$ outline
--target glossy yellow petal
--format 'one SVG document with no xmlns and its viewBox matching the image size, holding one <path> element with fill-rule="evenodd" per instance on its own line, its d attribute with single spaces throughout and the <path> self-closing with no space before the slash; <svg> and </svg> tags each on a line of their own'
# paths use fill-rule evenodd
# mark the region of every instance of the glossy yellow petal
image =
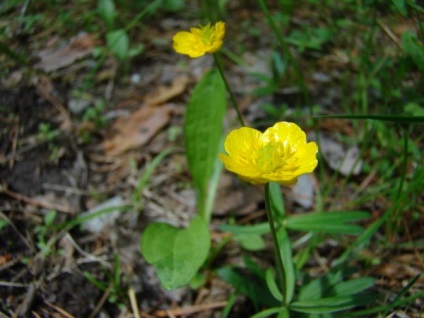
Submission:
<svg viewBox="0 0 424 318">
<path fill-rule="evenodd" d="M 258 148 L 261 141 L 261 132 L 255 129 L 248 127 L 244 127 L 237 129 L 230 132 L 225 141 L 224 147 L 226 152 L 230 155 L 239 156 L 250 156 L 252 149 Z"/>
<path fill-rule="evenodd" d="M 200 45 L 197 37 L 191 33 L 185 31 L 181 31 L 176 34 L 173 38 L 173 45 L 174 49 L 177 53 L 189 55 L 192 59 L 193 58 L 199 57 L 205 54 L 205 52 L 202 45 Z"/>
<path fill-rule="evenodd" d="M 219 50 L 223 43 L 223 38 L 225 34 L 225 23 L 221 22 L 217 22 L 214 26 L 208 25 L 198 28 L 191 28 L 190 32 L 184 31 L 178 32 L 173 38 L 173 46 L 176 52 L 181 54 L 185 54 L 192 58 L 196 58 L 202 56 L 207 53 L 213 53 Z"/>
<path fill-rule="evenodd" d="M 269 128 L 263 133 L 251 128 L 245 127 L 232 131 L 227 137 L 225 143 L 225 149 L 228 154 L 220 154 L 220 157 L 227 169 L 237 174 L 241 180 L 254 184 L 263 184 L 272 181 L 278 182 L 283 185 L 290 185 L 295 183 L 301 174 L 312 172 L 317 165 L 316 153 L 318 152 L 318 146 L 313 142 L 307 143 L 306 134 L 296 124 L 287 122 L 280 122 Z"/>
</svg>

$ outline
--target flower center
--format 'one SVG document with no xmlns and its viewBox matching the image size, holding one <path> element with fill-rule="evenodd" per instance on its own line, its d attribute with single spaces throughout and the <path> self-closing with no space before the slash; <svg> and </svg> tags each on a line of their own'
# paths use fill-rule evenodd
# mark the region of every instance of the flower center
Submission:
<svg viewBox="0 0 424 318">
<path fill-rule="evenodd" d="M 279 170 L 283 170 L 284 166 L 294 159 L 294 155 L 295 151 L 288 146 L 281 142 L 272 143 L 266 143 L 258 150 L 257 155 L 255 162 L 256 165 L 261 172 L 262 173 L 266 173 L 275 172 Z"/>
<path fill-rule="evenodd" d="M 213 26 L 208 25 L 201 28 L 201 40 L 204 45 L 208 45 L 211 44 L 212 40 L 213 40 L 214 34 L 215 31 Z"/>
</svg>

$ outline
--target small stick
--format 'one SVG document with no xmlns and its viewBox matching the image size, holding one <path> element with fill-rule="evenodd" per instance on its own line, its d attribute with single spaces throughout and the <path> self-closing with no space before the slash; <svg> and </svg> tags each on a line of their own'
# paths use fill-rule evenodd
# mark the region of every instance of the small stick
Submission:
<svg viewBox="0 0 424 318">
<path fill-rule="evenodd" d="M 55 204 L 47 202 L 41 202 L 28 197 L 19 193 L 14 192 L 3 188 L 2 190 L 0 187 L 0 194 L 1 192 L 19 201 L 21 201 L 31 205 L 36 206 L 43 208 L 56 210 L 60 212 L 72 214 L 73 212 L 71 209 Z"/>
<path fill-rule="evenodd" d="M 9 287 L 11 287 L 26 288 L 30 285 L 27 284 L 17 283 L 2 281 L 0 281 L 0 286 Z"/>
<path fill-rule="evenodd" d="M 19 116 L 16 121 L 16 125 L 14 127 L 14 135 L 12 144 L 12 148 L 11 159 L 9 163 L 9 169 L 12 169 L 14 165 L 16 154 L 18 140 L 19 132 Z"/>
<path fill-rule="evenodd" d="M 160 310 L 155 312 L 156 316 L 161 318 L 163 317 L 165 318 L 170 316 L 170 314 L 174 315 L 175 316 L 180 316 L 189 315 L 208 310 L 213 309 L 224 307 L 226 306 L 227 302 L 228 301 L 224 301 L 220 302 L 208 304 L 197 305 L 189 307 L 183 308 L 178 308 L 170 310 Z"/>
<path fill-rule="evenodd" d="M 63 309 L 46 301 L 46 304 L 50 307 L 55 310 L 64 317 L 69 318 L 74 318 L 76 317 L 72 315 Z"/>
<path fill-rule="evenodd" d="M 93 318 L 96 317 L 96 316 L 100 310 L 101 309 L 108 298 L 112 290 L 112 286 L 109 286 L 107 290 L 105 291 L 100 300 L 94 309 L 89 316 L 89 318 Z"/>
<path fill-rule="evenodd" d="M 128 291 L 128 293 L 130 300 L 132 310 L 134 314 L 135 318 L 140 318 L 139 310 L 138 308 L 137 301 L 134 288 L 132 287 L 130 287 Z"/>
<path fill-rule="evenodd" d="M 390 28 L 384 24 L 379 20 L 377 18 L 377 22 L 379 25 L 383 30 L 390 38 L 394 42 L 400 47 L 401 47 L 401 44 L 399 40 L 396 35 L 392 32 Z"/>
</svg>

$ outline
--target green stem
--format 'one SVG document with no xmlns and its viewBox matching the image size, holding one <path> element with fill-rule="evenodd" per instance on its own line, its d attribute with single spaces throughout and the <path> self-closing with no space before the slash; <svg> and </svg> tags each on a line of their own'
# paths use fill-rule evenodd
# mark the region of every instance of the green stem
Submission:
<svg viewBox="0 0 424 318">
<path fill-rule="evenodd" d="M 275 227 L 273 214 L 271 208 L 270 184 L 268 182 L 265 186 L 265 204 L 268 220 L 270 226 L 272 238 L 274 243 L 274 249 L 275 255 L 277 259 L 276 261 L 277 269 L 279 273 L 281 284 L 281 289 L 283 297 L 283 306 L 286 306 L 287 294 L 285 279 L 286 275 L 285 274 L 285 269 L 282 261 L 281 252 L 280 246 L 278 241 L 276 229 Z"/>
<path fill-rule="evenodd" d="M 220 74 L 225 84 L 227 90 L 229 94 L 234 108 L 237 114 L 238 118 L 238 120 L 241 126 L 245 126 L 245 124 L 243 118 L 239 109 L 233 93 L 225 76 L 220 58 L 219 57 L 216 53 L 213 54 L 214 59 Z"/>
</svg>

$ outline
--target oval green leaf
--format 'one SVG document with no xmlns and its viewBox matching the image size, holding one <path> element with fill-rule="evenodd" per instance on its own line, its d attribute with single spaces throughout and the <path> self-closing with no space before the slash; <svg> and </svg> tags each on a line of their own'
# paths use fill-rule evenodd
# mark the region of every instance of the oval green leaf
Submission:
<svg viewBox="0 0 424 318">
<path fill-rule="evenodd" d="M 191 222 L 189 226 L 185 229 L 178 229 L 168 224 L 160 223 L 155 223 L 148 226 L 143 235 L 141 241 L 141 247 L 142 253 L 147 262 L 155 266 L 160 281 L 166 289 L 173 290 L 188 284 L 198 271 L 206 259 L 210 248 L 210 236 L 208 227 L 205 222 L 201 217 L 197 216 Z"/>
</svg>

